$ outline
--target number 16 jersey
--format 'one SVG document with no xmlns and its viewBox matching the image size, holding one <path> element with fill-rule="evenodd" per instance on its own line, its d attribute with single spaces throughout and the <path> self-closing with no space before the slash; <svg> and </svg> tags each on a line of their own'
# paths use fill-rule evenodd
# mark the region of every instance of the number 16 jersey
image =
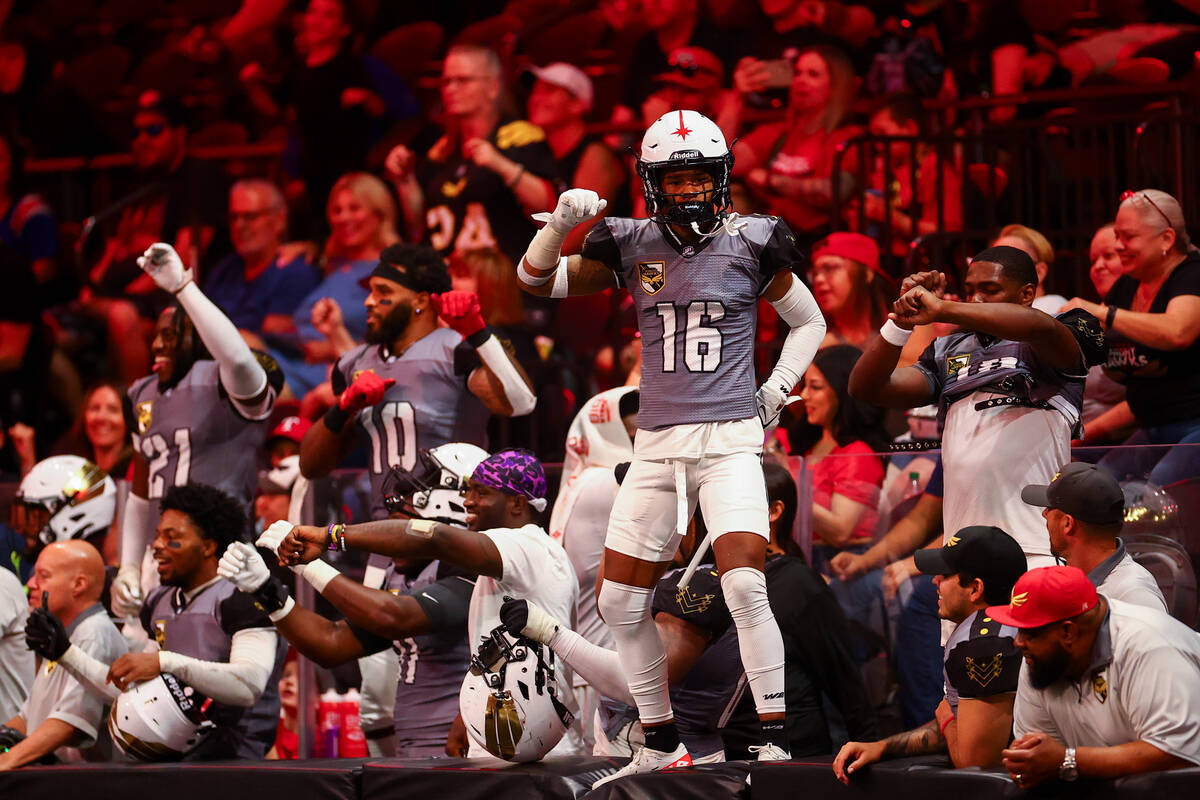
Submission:
<svg viewBox="0 0 1200 800">
<path fill-rule="evenodd" d="M 678 245 L 659 224 L 647 219 L 603 218 L 588 234 L 581 255 L 604 264 L 615 272 L 619 283 L 628 289 L 636 305 L 642 345 L 641 401 L 638 416 L 638 428 L 655 431 L 682 424 L 741 420 L 757 417 L 753 358 L 758 300 L 775 274 L 803 260 L 787 225 L 777 217 L 755 215 L 738 218 L 746 224 L 732 237 L 723 232 L 694 246 Z"/>
</svg>

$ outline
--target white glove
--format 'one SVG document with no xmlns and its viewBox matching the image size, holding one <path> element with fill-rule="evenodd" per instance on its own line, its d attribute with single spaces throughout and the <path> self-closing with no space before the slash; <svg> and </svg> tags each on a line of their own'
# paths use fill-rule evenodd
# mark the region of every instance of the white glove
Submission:
<svg viewBox="0 0 1200 800">
<path fill-rule="evenodd" d="M 780 414 L 783 408 L 788 402 L 788 393 L 780 387 L 773 385 L 769 382 L 765 382 L 759 388 L 756 394 L 756 401 L 758 416 L 766 433 L 777 427 Z"/>
<path fill-rule="evenodd" d="M 133 564 L 123 564 L 119 568 L 111 587 L 111 602 L 113 611 L 122 618 L 134 617 L 138 614 L 143 604 L 143 597 L 140 585 L 140 566 Z"/>
<path fill-rule="evenodd" d="M 277 556 L 278 554 L 277 550 L 282 541 L 295 526 L 291 523 L 285 520 L 278 520 L 270 525 L 258 538 L 255 545 L 269 550 Z"/>
<path fill-rule="evenodd" d="M 599 215 L 606 207 L 607 201 L 600 198 L 598 194 L 591 190 L 575 188 L 563 192 L 559 197 L 557 206 L 552 215 L 541 213 L 533 215 L 534 220 L 547 222 L 552 227 L 564 235 L 568 233 L 577 225 Z"/>
<path fill-rule="evenodd" d="M 230 581 L 242 592 L 251 593 L 260 588 L 270 577 L 269 569 L 260 555 L 252 546 L 244 542 L 234 542 L 229 545 L 219 561 L 217 571 L 218 575 Z"/>
<path fill-rule="evenodd" d="M 150 276 L 160 288 L 173 294 L 177 293 L 193 279 L 192 271 L 185 268 L 179 255 L 170 244 L 160 242 L 151 245 L 137 261 L 139 267 Z"/>
</svg>

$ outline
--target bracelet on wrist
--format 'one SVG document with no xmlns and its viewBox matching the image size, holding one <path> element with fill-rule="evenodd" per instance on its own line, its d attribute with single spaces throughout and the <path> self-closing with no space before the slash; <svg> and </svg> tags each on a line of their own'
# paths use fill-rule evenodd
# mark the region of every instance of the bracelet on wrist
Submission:
<svg viewBox="0 0 1200 800">
<path fill-rule="evenodd" d="M 954 716 L 950 716 L 940 725 L 940 732 L 943 739 L 945 738 L 945 731 L 948 726 L 950 722 L 954 721 L 957 718 Z"/>
<path fill-rule="evenodd" d="M 506 186 L 511 189 L 515 187 L 524 174 L 526 170 L 524 165 L 518 165 L 518 169 L 506 182 Z"/>
<path fill-rule="evenodd" d="M 1105 325 L 1105 330 L 1112 330 L 1115 321 L 1115 317 L 1118 310 L 1118 307 L 1114 305 L 1109 305 L 1107 311 Z"/>
<path fill-rule="evenodd" d="M 331 523 L 327 530 L 328 546 L 328 550 L 336 552 L 345 552 L 347 548 L 345 542 L 344 531 L 345 533 L 345 523 Z"/>
</svg>

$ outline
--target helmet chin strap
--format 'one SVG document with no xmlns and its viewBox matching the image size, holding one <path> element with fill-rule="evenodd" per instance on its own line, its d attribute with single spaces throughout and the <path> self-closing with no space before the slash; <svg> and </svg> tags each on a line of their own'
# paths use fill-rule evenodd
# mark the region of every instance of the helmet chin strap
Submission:
<svg viewBox="0 0 1200 800">
<path fill-rule="evenodd" d="M 740 220 L 738 212 L 732 212 L 723 215 L 709 232 L 705 232 L 700 229 L 698 222 L 692 222 L 691 227 L 694 232 L 703 239 L 708 239 L 716 236 L 722 231 L 731 237 L 739 234 L 740 230 L 748 225 L 748 223 Z"/>
</svg>

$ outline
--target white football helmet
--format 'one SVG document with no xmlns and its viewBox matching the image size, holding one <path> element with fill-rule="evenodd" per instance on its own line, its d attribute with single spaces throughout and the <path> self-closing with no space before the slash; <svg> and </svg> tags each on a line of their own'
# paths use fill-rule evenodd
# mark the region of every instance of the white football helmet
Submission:
<svg viewBox="0 0 1200 800">
<path fill-rule="evenodd" d="M 692 110 L 675 110 L 661 116 L 645 131 L 637 164 L 637 171 L 642 180 L 648 216 L 659 222 L 686 225 L 719 221 L 731 209 L 730 178 L 734 160 L 721 129 L 710 119 Z M 696 194 L 668 194 L 662 188 L 662 177 L 666 172 L 685 167 L 704 168 L 712 174 L 714 187 L 711 197 L 706 199 Z"/>
<path fill-rule="evenodd" d="M 549 647 L 523 638 L 514 638 L 499 626 L 483 639 L 460 689 L 460 712 L 469 737 L 478 745 L 497 757 L 510 762 L 526 762 L 539 760 L 558 744 L 573 720 L 573 715 L 560 699 L 555 677 L 553 652 Z"/>
<path fill-rule="evenodd" d="M 397 466 L 391 469 L 383 484 L 384 503 L 387 510 L 464 527 L 467 515 L 462 500 L 466 492 L 467 482 L 477 466 L 490 455 L 482 449 L 469 443 L 448 443 L 428 450 L 419 450 L 414 467 L 410 470 Z"/>
<path fill-rule="evenodd" d="M 111 737 L 118 750 L 129 760 L 147 762 L 178 760 L 194 749 L 213 730 L 213 723 L 205 719 L 202 708 L 206 698 L 169 673 L 164 673 L 120 694 L 114 702 L 109 713 L 108 726 Z"/>
<path fill-rule="evenodd" d="M 91 536 L 106 531 L 113 521 L 116 503 L 116 485 L 106 472 L 82 457 L 69 455 L 51 457 L 38 462 L 22 480 L 12 506 L 12 526 L 26 536 L 36 534 L 44 544 Z"/>
</svg>

